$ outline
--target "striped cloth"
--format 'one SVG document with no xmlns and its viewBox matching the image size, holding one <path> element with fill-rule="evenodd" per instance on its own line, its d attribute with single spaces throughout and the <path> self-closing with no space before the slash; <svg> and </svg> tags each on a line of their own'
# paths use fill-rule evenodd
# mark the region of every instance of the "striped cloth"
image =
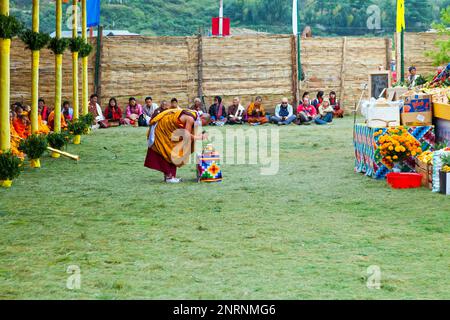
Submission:
<svg viewBox="0 0 450 320">
<path fill-rule="evenodd" d="M 382 163 L 382 159 L 378 154 L 379 145 L 378 140 L 381 135 L 375 136 L 375 132 L 382 130 L 384 135 L 388 128 L 371 128 L 364 124 L 356 124 L 354 128 L 355 167 L 355 172 L 362 173 L 370 177 L 377 179 L 384 179 L 392 170 Z M 423 151 L 434 151 L 435 139 L 434 126 L 416 126 L 414 127 L 406 127 L 408 131 L 414 138 L 420 142 Z M 415 166 L 415 157 L 410 157 L 400 164 L 402 171 L 407 171 L 414 172 Z"/>
</svg>

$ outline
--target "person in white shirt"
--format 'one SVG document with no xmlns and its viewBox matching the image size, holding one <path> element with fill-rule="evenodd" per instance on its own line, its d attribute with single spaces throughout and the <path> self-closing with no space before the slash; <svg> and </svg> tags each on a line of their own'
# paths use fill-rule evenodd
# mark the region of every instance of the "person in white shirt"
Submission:
<svg viewBox="0 0 450 320">
<path fill-rule="evenodd" d="M 417 74 L 417 70 L 415 66 L 410 66 L 408 70 L 409 71 L 409 75 L 406 82 L 407 82 L 408 88 L 409 89 L 416 87 L 416 80 L 421 76 Z"/>
<path fill-rule="evenodd" d="M 246 111 L 244 107 L 240 104 L 240 99 L 239 97 L 235 97 L 232 104 L 228 108 L 228 124 L 242 124 L 244 120 Z"/>
<path fill-rule="evenodd" d="M 143 115 L 146 121 L 147 125 L 148 125 L 150 120 L 156 109 L 160 108 L 159 107 L 155 102 L 154 104 L 151 96 L 149 96 L 145 98 L 145 104 L 143 107 Z"/>
<path fill-rule="evenodd" d="M 90 113 L 94 115 L 94 120 L 95 123 L 92 128 L 99 127 L 98 123 L 105 120 L 101 107 L 98 103 L 98 96 L 97 94 L 93 94 L 90 96 L 90 100 L 88 109 L 89 113 Z"/>
</svg>

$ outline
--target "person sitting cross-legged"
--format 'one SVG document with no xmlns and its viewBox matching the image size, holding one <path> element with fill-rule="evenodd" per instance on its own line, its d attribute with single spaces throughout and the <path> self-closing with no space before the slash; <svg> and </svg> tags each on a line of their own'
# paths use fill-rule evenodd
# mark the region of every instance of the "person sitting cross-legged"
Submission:
<svg viewBox="0 0 450 320">
<path fill-rule="evenodd" d="M 267 119 L 265 110 L 262 104 L 262 98 L 259 96 L 257 96 L 254 102 L 250 103 L 247 109 L 247 122 L 251 125 L 255 125 L 264 124 L 268 123 L 268 119 Z"/>
<path fill-rule="evenodd" d="M 228 119 L 227 123 L 232 125 L 235 124 L 242 124 L 244 120 L 245 114 L 245 108 L 240 104 L 240 100 L 238 97 L 234 97 L 232 105 L 231 104 L 228 108 Z"/>
<path fill-rule="evenodd" d="M 334 117 L 339 118 L 343 118 L 344 116 L 344 110 L 342 109 L 334 91 L 331 91 L 329 95 L 329 99 L 331 107 L 333 107 L 334 111 Z"/>
<path fill-rule="evenodd" d="M 275 109 L 275 115 L 270 118 L 270 122 L 280 125 L 288 125 L 292 123 L 296 118 L 296 117 L 293 112 L 293 106 L 288 103 L 288 99 L 287 98 L 283 98 L 281 104 L 278 104 Z"/>
<path fill-rule="evenodd" d="M 222 98 L 220 96 L 216 96 L 214 99 L 214 104 L 210 106 L 209 111 L 209 113 L 211 117 L 211 125 L 223 126 L 227 121 L 227 117 L 226 119 L 227 114 L 225 108 L 225 107 L 222 102 Z"/>
<path fill-rule="evenodd" d="M 334 110 L 330 103 L 328 99 L 324 99 L 322 103 L 319 107 L 319 117 L 316 117 L 315 120 L 316 124 L 322 125 L 325 124 L 329 124 L 333 121 Z"/>
<path fill-rule="evenodd" d="M 308 97 L 304 96 L 302 103 L 298 106 L 297 111 L 297 117 L 296 124 L 301 125 L 310 125 L 314 120 L 316 116 L 317 118 L 317 112 L 314 106 L 310 104 L 310 101 Z"/>
</svg>

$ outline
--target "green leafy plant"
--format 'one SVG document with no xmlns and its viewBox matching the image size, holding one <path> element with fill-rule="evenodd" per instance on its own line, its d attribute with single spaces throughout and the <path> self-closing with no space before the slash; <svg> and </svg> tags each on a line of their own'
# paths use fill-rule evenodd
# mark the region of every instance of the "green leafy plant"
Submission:
<svg viewBox="0 0 450 320">
<path fill-rule="evenodd" d="M 446 145 L 449 145 L 449 141 L 443 140 L 445 141 L 437 142 L 435 145 L 435 150 L 439 150 L 444 149 L 448 146 Z"/>
<path fill-rule="evenodd" d="M 450 5 L 444 9 L 442 9 L 441 14 L 441 23 L 437 24 L 433 24 L 433 28 L 435 28 L 438 32 L 438 34 L 443 36 L 442 39 L 436 41 L 435 44 L 438 50 L 432 51 L 427 51 L 424 55 L 433 59 L 433 63 L 435 66 L 439 66 L 443 64 L 447 64 L 450 60 L 450 15 Z"/>
<path fill-rule="evenodd" d="M 47 135 L 47 140 L 50 147 L 60 150 L 62 150 L 64 146 L 68 143 L 68 134 L 66 133 L 62 133 L 52 132 Z"/>
<path fill-rule="evenodd" d="M 442 160 L 442 164 L 443 166 L 447 166 L 450 167 L 450 155 L 447 155 L 443 156 Z"/>
<path fill-rule="evenodd" d="M 0 15 L 0 38 L 7 39 L 11 39 L 16 36 L 18 35 L 22 32 L 23 26 L 21 22 L 16 18 L 13 16 L 8 16 L 1 14 Z"/>
<path fill-rule="evenodd" d="M 38 51 L 45 47 L 49 42 L 50 38 L 49 34 L 45 33 L 35 32 L 29 29 L 28 29 L 24 31 L 19 35 L 21 40 L 26 44 L 27 48 L 31 50 L 32 51 Z"/>
<path fill-rule="evenodd" d="M 93 46 L 88 43 L 84 43 L 82 47 L 80 48 L 79 53 L 79 57 L 86 57 L 90 55 L 93 50 Z"/>
<path fill-rule="evenodd" d="M 39 159 L 42 155 L 47 149 L 48 144 L 46 136 L 44 135 L 32 134 L 34 135 L 30 135 L 27 139 L 21 141 L 20 145 L 19 146 L 19 150 L 23 152 L 27 155 L 29 159 Z"/>
<path fill-rule="evenodd" d="M 71 121 L 68 124 L 68 131 L 73 135 L 80 135 L 87 134 L 90 124 L 88 125 L 82 117 L 79 118 L 79 119 Z"/>
<path fill-rule="evenodd" d="M 69 40 L 65 38 L 59 38 L 61 39 L 56 38 L 52 38 L 49 43 L 48 48 L 49 49 L 55 54 L 63 54 L 69 45 Z"/>
<path fill-rule="evenodd" d="M 86 115 L 82 115 L 80 116 L 80 120 L 82 120 L 88 127 L 92 125 L 94 122 L 94 115 L 91 113 L 87 113 Z"/>
<path fill-rule="evenodd" d="M 75 38 L 73 38 L 69 39 L 69 47 L 71 52 L 80 52 L 80 51 L 83 47 L 85 43 L 83 39 L 79 37 Z"/>
<path fill-rule="evenodd" d="M 425 84 L 427 83 L 427 79 L 425 78 L 421 75 L 416 79 L 416 86 L 420 86 Z"/>
<path fill-rule="evenodd" d="M 20 175 L 21 171 L 22 160 L 8 151 L 9 152 L 1 153 L 0 156 L 0 180 L 12 180 L 16 178 Z"/>
</svg>

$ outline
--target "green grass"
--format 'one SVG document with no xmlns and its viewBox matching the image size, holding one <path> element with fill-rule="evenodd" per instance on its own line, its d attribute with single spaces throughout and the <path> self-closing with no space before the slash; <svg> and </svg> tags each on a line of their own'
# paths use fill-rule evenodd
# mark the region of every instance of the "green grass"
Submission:
<svg viewBox="0 0 450 320">
<path fill-rule="evenodd" d="M 260 167 L 249 165 L 223 165 L 224 181 L 220 184 L 196 184 L 194 165 L 183 167 L 178 174 L 187 181 L 179 185 L 163 185 L 161 174 L 142 167 L 146 152 L 145 129 L 129 128 L 108 129 L 83 137 L 81 146 L 70 145 L 68 151 L 82 156 L 79 163 L 64 159 L 43 158 L 41 170 L 26 169 L 10 190 L 0 189 L 0 299 L 134 299 L 138 298 L 165 299 L 417 299 L 450 298 L 450 270 L 449 237 L 450 231 L 449 198 L 424 189 L 392 190 L 382 181 L 376 181 L 353 172 L 352 119 L 346 118 L 329 127 L 280 127 L 280 173 L 274 177 L 260 175 Z M 367 267 L 378 264 L 382 271 L 381 290 L 370 290 L 366 288 Z M 81 290 L 66 290 L 67 269 L 69 265 L 81 266 Z"/>
</svg>

